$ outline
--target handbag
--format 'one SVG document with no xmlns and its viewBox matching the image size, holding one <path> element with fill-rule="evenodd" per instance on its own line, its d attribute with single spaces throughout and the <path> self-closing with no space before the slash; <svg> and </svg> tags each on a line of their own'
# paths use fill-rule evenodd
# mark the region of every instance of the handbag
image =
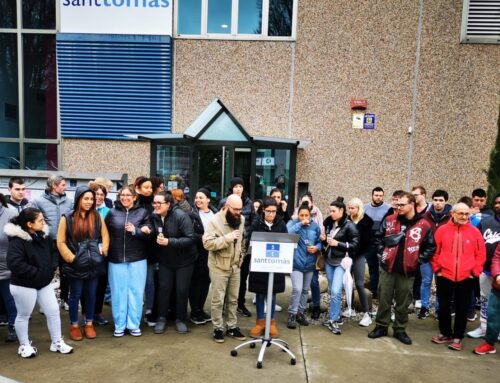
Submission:
<svg viewBox="0 0 500 383">
<path fill-rule="evenodd" d="M 317 271 L 323 271 L 325 270 L 326 256 L 323 252 L 323 251 L 317 256 L 316 260 L 316 264 L 315 266 Z"/>
<path fill-rule="evenodd" d="M 67 223 L 67 232 L 66 232 L 68 248 L 76 255 L 72 263 L 63 262 L 61 266 L 61 271 L 66 277 L 78 279 L 84 279 L 97 277 L 105 273 L 105 261 L 103 256 L 100 252 L 99 245 L 101 237 L 101 222 L 99 216 L 95 226 L 95 231 L 93 239 L 86 239 L 74 244 L 71 236 L 73 224 L 72 217 L 65 215 Z"/>
</svg>

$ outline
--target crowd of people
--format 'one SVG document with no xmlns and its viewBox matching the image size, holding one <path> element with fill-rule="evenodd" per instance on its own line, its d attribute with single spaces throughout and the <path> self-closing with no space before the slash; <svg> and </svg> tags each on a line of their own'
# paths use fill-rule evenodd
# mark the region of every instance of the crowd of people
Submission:
<svg viewBox="0 0 500 383">
<path fill-rule="evenodd" d="M 66 181 L 61 175 L 50 176 L 44 194 L 29 201 L 25 197 L 27 186 L 20 176 L 9 179 L 9 196 L 0 195 L 0 287 L 2 307 L 7 319 L 7 342 L 19 342 L 18 354 L 24 358 L 35 357 L 38 351 L 29 338 L 29 320 L 37 302 L 46 319 L 51 339 L 50 351 L 70 354 L 74 349 L 63 340 L 60 307 L 69 311 L 69 338 L 74 341 L 97 338 L 95 323 L 105 325 L 110 322 L 103 313 L 104 301 L 110 301 L 115 337 L 142 335 L 141 324 L 145 323 L 156 334 L 164 334 L 171 319 L 178 334 L 189 333 L 189 321 L 196 325 L 212 324 L 214 342 L 223 343 L 226 336 L 245 341 L 246 336 L 238 326 L 238 315 L 250 317 L 254 314 L 246 306 L 247 289 L 254 294 L 256 323 L 249 331 L 249 337 L 262 337 L 265 332 L 265 314 L 268 285 L 267 274 L 250 271 L 250 239 L 253 232 L 288 233 L 298 235 L 299 240 L 293 256 L 293 268 L 286 326 L 290 329 L 308 325 L 321 317 L 319 275 L 326 273 L 330 303 L 324 326 L 334 335 L 342 335 L 343 318 L 352 316 L 354 310 L 342 308 L 346 276 L 352 275 L 362 313 L 359 326 L 376 325 L 368 334 L 369 339 L 387 336 L 391 324 L 394 338 L 407 345 L 413 344 L 406 331 L 409 305 L 418 309 L 417 319 L 424 320 L 430 316 L 433 278 L 436 286 L 435 313 L 438 331 L 431 341 L 457 351 L 462 350 L 467 321 L 475 321 L 478 305 L 481 325 L 466 336 L 485 339 L 473 351 L 478 354 L 494 353 L 500 329 L 500 194 L 495 197 L 491 208 L 486 205 L 486 192 L 481 188 L 450 206 L 446 190 L 434 190 L 429 203 L 424 186 L 414 187 L 409 193 L 399 189 L 393 193 L 390 204 L 384 202 L 384 189 L 375 187 L 367 204 L 355 197 L 346 204 L 341 196 L 332 201 L 325 219 L 308 191 L 291 214 L 281 189 L 275 188 L 262 200 L 252 201 L 245 191 L 243 178 L 233 177 L 227 196 L 215 207 L 210 187 L 198 189 L 191 206 L 181 189 L 166 191 L 160 177 L 138 177 L 133 184 L 121 187 L 114 202 L 106 197 L 113 184 L 102 177 L 76 188 L 73 200 L 66 195 Z M 272 288 L 270 337 L 279 337 L 276 295 L 285 291 L 285 274 L 276 274 Z M 59 275 L 59 299 L 52 283 L 55 273 Z M 378 306 L 375 314 L 369 310 L 369 293 Z M 369 289 L 365 289 L 365 269 L 368 264 Z M 308 303 L 309 291 L 312 297 L 311 308 Z M 206 301 L 211 288 L 211 301 Z"/>
</svg>

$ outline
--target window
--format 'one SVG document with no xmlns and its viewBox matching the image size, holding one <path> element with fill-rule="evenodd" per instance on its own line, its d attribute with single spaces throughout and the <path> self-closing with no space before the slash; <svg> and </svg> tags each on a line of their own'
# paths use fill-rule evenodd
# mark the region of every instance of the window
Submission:
<svg viewBox="0 0 500 383">
<path fill-rule="evenodd" d="M 290 41 L 295 39 L 298 0 L 177 0 L 175 21 L 176 37 L 187 38 L 228 39 L 256 40 L 261 39 Z"/>
<path fill-rule="evenodd" d="M 481 43 L 500 44 L 500 1 L 476 0 L 464 0 L 463 6 L 461 32 L 460 41 L 463 43 Z"/>
<path fill-rule="evenodd" d="M 55 46 L 56 22 L 56 0 L 0 0 L 0 154 L 0 169 L 27 169 L 56 170 L 58 166 L 57 95 Z"/>
</svg>

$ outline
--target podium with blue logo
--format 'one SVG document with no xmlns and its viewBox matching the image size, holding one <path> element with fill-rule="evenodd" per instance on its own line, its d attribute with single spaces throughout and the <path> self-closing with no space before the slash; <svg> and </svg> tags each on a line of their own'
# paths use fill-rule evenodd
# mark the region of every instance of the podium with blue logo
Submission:
<svg viewBox="0 0 500 383">
<path fill-rule="evenodd" d="M 265 330 L 264 336 L 243 343 L 231 350 L 231 356 L 236 357 L 239 349 L 248 345 L 251 348 L 255 348 L 256 344 L 261 344 L 256 366 L 260 369 L 263 365 L 263 361 L 266 349 L 272 345 L 279 347 L 291 357 L 290 364 L 295 366 L 296 362 L 296 356 L 290 351 L 288 343 L 281 339 L 274 339 L 270 337 L 270 328 L 272 308 L 272 302 L 274 275 L 276 273 L 291 273 L 293 269 L 293 255 L 299 239 L 298 235 L 294 234 L 263 232 L 253 232 L 250 242 L 251 253 L 250 272 L 264 272 L 268 273 L 268 283 L 266 309 Z"/>
</svg>

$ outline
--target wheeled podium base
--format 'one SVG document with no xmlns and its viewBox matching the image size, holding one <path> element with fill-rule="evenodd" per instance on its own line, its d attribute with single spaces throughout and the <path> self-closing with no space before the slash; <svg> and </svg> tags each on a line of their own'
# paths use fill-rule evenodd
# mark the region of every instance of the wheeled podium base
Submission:
<svg viewBox="0 0 500 383">
<path fill-rule="evenodd" d="M 275 339 L 263 337 L 253 339 L 243 343 L 234 348 L 231 352 L 231 356 L 236 357 L 238 354 L 238 349 L 239 349 L 248 345 L 251 348 L 255 348 L 257 344 L 262 343 L 261 348 L 257 360 L 256 367 L 260 369 L 263 367 L 263 362 L 264 356 L 266 349 L 272 345 L 279 347 L 291 357 L 290 362 L 291 365 L 296 365 L 296 360 L 295 355 L 290 351 L 288 343 L 283 340 L 279 339 Z"/>
</svg>

